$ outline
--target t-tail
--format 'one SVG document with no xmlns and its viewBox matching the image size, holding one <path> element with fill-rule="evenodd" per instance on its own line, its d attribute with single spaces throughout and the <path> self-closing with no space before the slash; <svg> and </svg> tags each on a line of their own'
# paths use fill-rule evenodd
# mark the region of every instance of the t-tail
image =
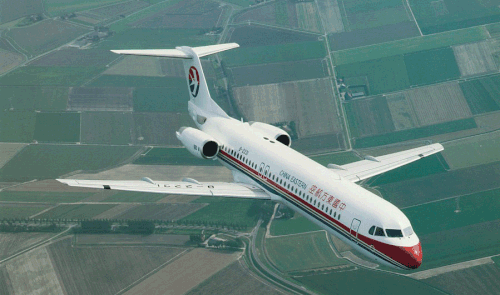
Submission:
<svg viewBox="0 0 500 295">
<path fill-rule="evenodd" d="M 188 84 L 188 89 L 190 96 L 190 100 L 188 104 L 188 109 L 195 122 L 200 120 L 200 113 L 204 118 L 213 116 L 230 118 L 213 100 L 210 95 L 205 77 L 200 60 L 200 57 L 206 56 L 227 50 L 239 47 L 237 43 L 222 44 L 198 47 L 190 47 L 184 46 L 173 49 L 159 49 L 137 50 L 112 50 L 114 53 L 126 55 L 151 56 L 173 58 L 178 58 L 183 60 L 184 68 Z"/>
</svg>

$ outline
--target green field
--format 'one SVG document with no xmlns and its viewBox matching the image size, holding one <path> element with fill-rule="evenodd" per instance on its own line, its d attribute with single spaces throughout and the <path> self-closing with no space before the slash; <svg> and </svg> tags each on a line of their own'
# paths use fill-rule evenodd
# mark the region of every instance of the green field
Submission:
<svg viewBox="0 0 500 295">
<path fill-rule="evenodd" d="M 470 129 L 477 128 L 476 121 L 472 118 L 471 118 L 448 122 L 427 126 L 395 132 L 392 133 L 356 139 L 354 146 L 357 148 L 365 148 L 395 143 L 410 140 L 429 137 L 437 135 Z"/>
<path fill-rule="evenodd" d="M 36 113 L 27 111 L 0 111 L 0 141 L 5 142 L 31 142 L 35 131 Z"/>
<path fill-rule="evenodd" d="M 131 113 L 113 112 L 85 112 L 81 114 L 81 143 L 103 144 L 124 145 L 132 143 L 131 130 L 133 123 L 133 118 Z"/>
<path fill-rule="evenodd" d="M 258 200 L 243 199 L 216 197 L 202 197 L 192 202 L 194 203 L 207 203 L 210 204 L 180 220 L 199 221 L 206 221 L 217 224 L 218 223 L 244 225 L 249 228 L 253 227 L 258 221 L 262 201 Z"/>
<path fill-rule="evenodd" d="M 425 85 L 459 78 L 461 74 L 457 64 L 453 50 L 451 47 L 447 47 L 426 51 L 422 51 L 404 55 L 404 60 L 408 74 L 409 80 L 411 85 L 416 86 Z"/>
<path fill-rule="evenodd" d="M 108 5 L 112 3 L 120 2 L 120 1 L 124 2 L 124 0 L 74 0 L 70 1 L 64 0 L 43 0 L 45 10 L 49 13 L 49 15 L 53 17 L 55 16 L 59 16 L 65 13 L 69 13 L 74 12 L 95 8 L 101 6 Z"/>
<path fill-rule="evenodd" d="M 241 66 L 264 63 L 273 63 L 311 59 L 324 58 L 326 54 L 324 43 L 320 41 L 314 41 L 312 42 L 292 43 L 267 46 L 245 47 L 240 48 L 237 50 L 227 51 L 222 54 L 223 60 L 226 66 L 231 67 Z"/>
<path fill-rule="evenodd" d="M 277 1 L 274 6 L 275 6 L 275 12 L 276 24 L 284 26 L 288 26 L 289 22 L 288 9 L 288 2 L 286 1 Z"/>
<path fill-rule="evenodd" d="M 278 236 L 292 234 L 296 234 L 301 233 L 321 230 L 321 228 L 304 217 L 296 213 L 294 217 L 290 219 L 277 219 L 273 220 L 271 226 L 270 230 L 270 234 L 274 236 Z"/>
<path fill-rule="evenodd" d="M 30 145 L 25 148 L 0 169 L 0 181 L 26 181 L 34 179 L 52 179 L 76 170 L 93 171 L 109 168 L 119 164 L 133 156 L 139 149 L 139 147 L 127 146 L 122 146 L 72 145 L 49 145 L 39 144 L 37 145 Z"/>
<path fill-rule="evenodd" d="M 301 234 L 291 236 L 272 238 L 266 239 L 265 244 L 270 260 L 283 272 L 290 272 L 295 271 L 316 269 L 341 265 L 345 265 L 346 261 L 336 256 L 329 244 L 324 231 Z"/>
<path fill-rule="evenodd" d="M 498 95 L 500 92 L 500 76 L 491 76 L 489 77 L 484 77 L 479 79 L 473 80 L 464 81 L 459 84 L 463 92 L 469 106 L 473 114 L 480 114 L 500 110 L 500 99 Z"/>
<path fill-rule="evenodd" d="M 112 204 L 87 204 L 83 205 L 60 205 L 36 217 L 42 219 L 48 218 L 46 219 L 90 219 L 116 206 Z"/>
<path fill-rule="evenodd" d="M 339 7 L 341 4 L 344 9 L 345 7 L 345 12 L 350 20 L 349 25 L 351 30 L 355 30 L 371 28 L 382 26 L 384 25 L 400 23 L 409 20 L 409 17 L 407 13 L 403 8 L 403 2 L 396 0 L 386 0 L 382 1 L 378 0 L 370 0 L 368 1 L 345 1 L 339 2 Z"/>
<path fill-rule="evenodd" d="M 368 78 L 369 94 L 374 95 L 405 89 L 410 86 L 404 59 L 402 55 L 392 56 L 379 59 L 340 65 L 336 67 L 337 77 L 344 78 L 364 77 Z"/>
<path fill-rule="evenodd" d="M 379 271 L 375 271 L 363 269 L 358 269 L 354 271 L 336 272 L 330 272 L 323 274 L 315 274 L 310 276 L 296 277 L 295 279 L 305 286 L 310 290 L 324 294 L 381 294 L 379 295 L 392 294 L 419 295 L 424 294 L 428 295 L 443 294 L 443 292 L 439 291 L 428 285 L 407 277 Z"/>
<path fill-rule="evenodd" d="M 0 86 L 34 86 L 38 85 L 49 86 L 47 85 L 63 87 L 64 86 L 79 86 L 93 77 L 103 72 L 105 68 L 89 67 L 41 67 L 28 66 L 24 67 L 21 67 L 12 72 L 11 72 L 0 78 Z"/>
<path fill-rule="evenodd" d="M 227 0 L 224 2 L 235 4 L 243 7 L 247 7 L 256 3 L 256 1 L 254 0 Z"/>
<path fill-rule="evenodd" d="M 106 198 L 103 202 L 138 202 L 142 203 L 147 202 L 156 202 L 164 198 L 165 194 L 152 193 L 134 192 L 129 192 L 124 191 L 120 192 L 117 192 L 114 194 Z"/>
<path fill-rule="evenodd" d="M 452 169 L 458 169 L 500 161 L 500 142 L 500 133 L 498 132 L 485 134 L 446 143 L 444 145 L 445 150 L 442 152 Z"/>
<path fill-rule="evenodd" d="M 393 132 L 395 128 L 390 110 L 388 106 L 387 99 L 383 96 L 377 97 L 365 100 L 355 100 L 343 104 L 345 108 L 346 115 L 348 119 L 350 132 L 351 136 L 355 138 L 360 137 Z"/>
<path fill-rule="evenodd" d="M 35 202 L 58 203 L 75 203 L 80 201 L 94 194 L 92 193 L 86 193 L 64 192 L 46 192 L 24 191 L 0 191 L 0 201 L 7 202 Z"/>
<path fill-rule="evenodd" d="M 22 110 L 54 111 L 61 111 L 66 109 L 69 89 L 68 87 L 53 87 L 31 86 L 1 86 L 0 91 L 2 97 L 0 101 L 0 108 L 1 110 L 13 108 L 18 111 Z"/>
<path fill-rule="evenodd" d="M 189 100 L 189 96 L 185 80 L 184 78 L 177 78 L 177 87 L 163 88 L 137 88 L 134 92 L 133 100 L 134 106 L 134 111 L 139 112 L 187 112 L 187 101 Z"/>
<path fill-rule="evenodd" d="M 19 218 L 27 218 L 41 211 L 46 209 L 48 207 L 42 206 L 0 206 L 0 220 L 4 219 Z M 1 192 L 0 194 L 0 199 L 1 197 Z"/>
<path fill-rule="evenodd" d="M 444 47 L 466 43 L 470 43 L 487 39 L 489 38 L 487 30 L 483 26 L 443 33 L 400 40 L 384 43 L 344 50 L 333 52 L 335 65 L 347 64 L 398 55 Z"/>
<path fill-rule="evenodd" d="M 65 112 L 63 113 L 36 113 L 36 119 L 34 139 L 40 142 L 80 142 L 80 113 Z"/>
<path fill-rule="evenodd" d="M 356 153 L 347 151 L 349 152 L 342 152 L 322 155 L 314 156 L 310 156 L 310 158 L 319 163 L 325 166 L 329 164 L 333 164 L 342 165 L 350 163 L 361 160 L 357 155 Z"/>
<path fill-rule="evenodd" d="M 95 87 L 150 87 L 154 88 L 165 87 L 178 87 L 177 83 L 179 82 L 178 78 L 156 77 L 137 76 L 119 75 L 101 75 L 90 83 L 88 86 Z"/>
<path fill-rule="evenodd" d="M 219 165 L 218 161 L 200 159 L 191 154 L 187 149 L 183 148 L 154 148 L 149 151 L 145 155 L 138 158 L 134 161 L 134 164 L 147 165 L 185 165 L 202 166 L 206 166 Z"/>
</svg>

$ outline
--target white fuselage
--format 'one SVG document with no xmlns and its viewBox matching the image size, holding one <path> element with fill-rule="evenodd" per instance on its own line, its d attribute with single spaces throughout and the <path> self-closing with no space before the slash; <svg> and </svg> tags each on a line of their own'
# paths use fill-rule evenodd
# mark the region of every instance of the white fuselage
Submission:
<svg viewBox="0 0 500 295">
<path fill-rule="evenodd" d="M 232 170 L 236 181 L 256 185 L 268 192 L 273 199 L 288 206 L 369 257 L 385 264 L 406 269 L 417 268 L 421 263 L 422 254 L 418 236 L 412 232 L 400 237 L 375 236 L 368 231 L 374 226 L 386 229 L 404 230 L 411 227 L 409 220 L 398 208 L 376 195 L 354 183 L 342 178 L 331 170 L 321 165 L 298 152 L 272 139 L 266 139 L 248 124 L 232 119 L 214 117 L 198 127 L 219 141 L 221 149 L 217 157 L 223 165 Z"/>
</svg>

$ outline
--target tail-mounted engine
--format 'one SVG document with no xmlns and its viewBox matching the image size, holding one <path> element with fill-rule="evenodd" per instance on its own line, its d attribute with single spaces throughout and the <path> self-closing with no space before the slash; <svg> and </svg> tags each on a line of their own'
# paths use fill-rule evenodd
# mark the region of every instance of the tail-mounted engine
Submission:
<svg viewBox="0 0 500 295">
<path fill-rule="evenodd" d="M 250 125 L 252 129 L 253 129 L 260 134 L 271 139 L 273 139 L 287 146 L 291 146 L 291 138 L 289 134 L 285 131 L 279 128 L 265 123 L 257 122 L 249 122 Z"/>
<path fill-rule="evenodd" d="M 188 150 L 192 154 L 197 157 L 203 159 L 211 159 L 217 156 L 219 149 L 219 144 L 214 138 L 200 130 L 194 128 L 188 127 L 182 127 L 176 133 L 177 137 Z"/>
</svg>

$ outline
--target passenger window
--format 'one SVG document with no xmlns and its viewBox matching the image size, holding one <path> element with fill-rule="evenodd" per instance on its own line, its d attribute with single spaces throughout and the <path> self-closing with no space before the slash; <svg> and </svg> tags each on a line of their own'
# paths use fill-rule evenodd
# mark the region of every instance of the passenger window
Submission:
<svg viewBox="0 0 500 295">
<path fill-rule="evenodd" d="M 375 236 L 385 236 L 385 234 L 382 228 L 378 227 L 376 227 L 375 232 Z"/>
<path fill-rule="evenodd" d="M 369 230 L 369 234 L 372 235 L 373 235 L 375 230 L 375 226 L 372 226 Z"/>
<path fill-rule="evenodd" d="M 335 219 L 336 215 L 336 213 L 335 211 L 333 216 L 334 216 Z"/>
</svg>

